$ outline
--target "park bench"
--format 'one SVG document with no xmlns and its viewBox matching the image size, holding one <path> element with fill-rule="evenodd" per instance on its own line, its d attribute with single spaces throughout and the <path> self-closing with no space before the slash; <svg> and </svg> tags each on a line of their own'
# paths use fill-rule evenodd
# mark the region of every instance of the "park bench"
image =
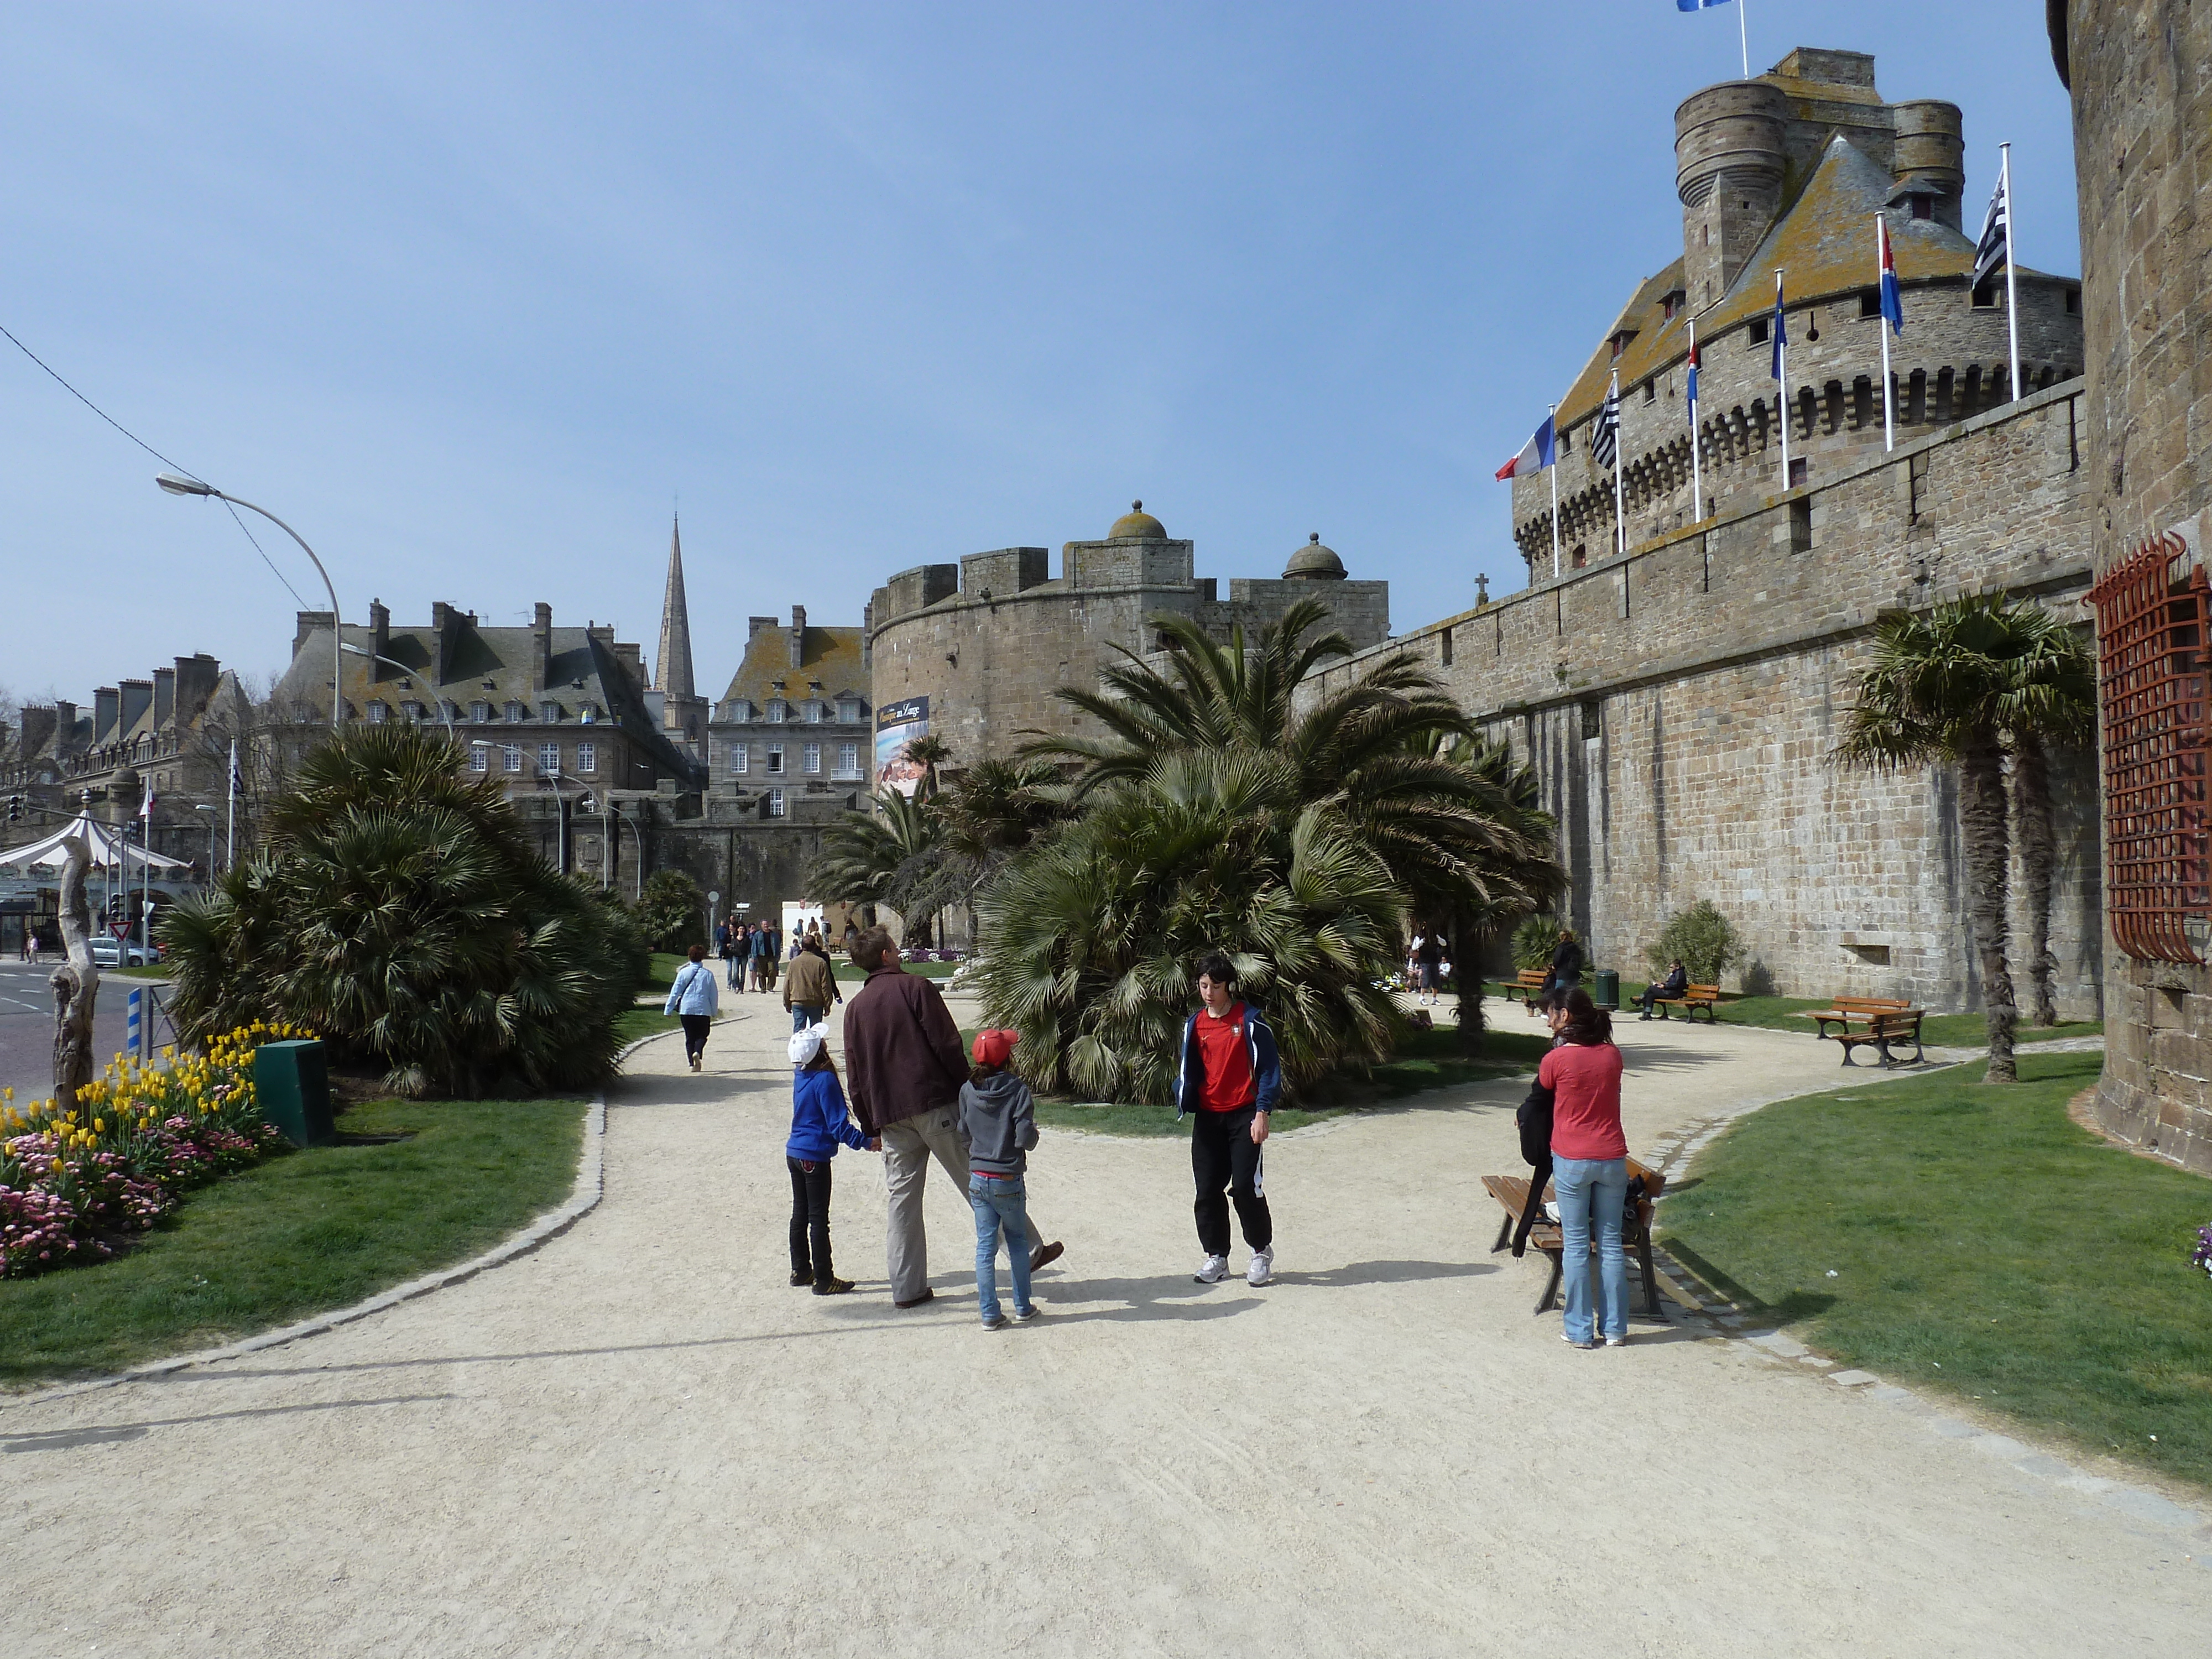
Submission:
<svg viewBox="0 0 2212 1659">
<path fill-rule="evenodd" d="M 1538 1000 L 1548 979 L 1548 972 L 1543 969 L 1524 969 L 1519 970 L 1513 992 L 1523 1000 L 1525 1008 L 1532 1014 L 1537 1012 Z"/>
<path fill-rule="evenodd" d="M 1821 1038 L 1838 1042 L 1844 1050 L 1844 1065 L 1854 1066 L 1853 1051 L 1858 1046 L 1872 1046 L 1877 1050 L 1881 1066 L 1886 1068 L 1895 1065 L 1923 1063 L 1921 1029 L 1923 1011 L 1906 1008 L 1874 1012 L 1869 1017 L 1864 1030 L 1854 1032 L 1846 1025 L 1833 1032 L 1822 1029 Z M 1911 1043 L 1915 1051 L 1911 1060 L 1902 1060 L 1892 1053 L 1891 1044 Z"/>
<path fill-rule="evenodd" d="M 1625 1220 L 1623 1244 L 1641 1275 L 1646 1317 L 1662 1318 L 1659 1304 L 1659 1281 L 1653 1263 L 1650 1229 L 1654 1202 L 1664 1188 L 1664 1175 L 1632 1158 L 1626 1162 L 1631 1178 L 1641 1177 L 1644 1187 L 1632 1222 Z M 1505 1212 L 1492 1250 L 1493 1254 L 1510 1249 L 1512 1234 L 1530 1199 L 1530 1180 L 1526 1176 L 1484 1176 L 1482 1184 Z M 1560 1225 L 1547 1218 L 1537 1220 L 1530 1231 L 1528 1243 L 1548 1256 L 1551 1266 L 1546 1288 L 1534 1311 L 1540 1316 L 1554 1307 L 1563 1279 L 1563 1238 Z M 1556 1197 L 1548 1181 L 1542 1196 L 1548 1200 Z M 1595 1229 L 1593 1225 L 1591 1248 L 1596 1249 Z"/>
<path fill-rule="evenodd" d="M 1719 993 L 1718 985 L 1694 984 L 1686 985 L 1683 993 L 1678 997 L 1654 999 L 1654 1006 L 1663 1020 L 1668 1018 L 1667 1009 L 1679 1006 L 1684 1010 L 1686 1018 L 1693 1021 L 1696 1012 L 1700 1009 L 1704 1011 L 1709 1024 L 1717 1024 L 1716 1007 Z"/>
</svg>

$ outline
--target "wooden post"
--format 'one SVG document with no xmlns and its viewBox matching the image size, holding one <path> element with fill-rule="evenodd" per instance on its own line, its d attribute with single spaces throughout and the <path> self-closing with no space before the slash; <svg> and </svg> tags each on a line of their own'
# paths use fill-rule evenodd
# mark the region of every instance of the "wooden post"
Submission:
<svg viewBox="0 0 2212 1659">
<path fill-rule="evenodd" d="M 90 952 L 90 918 L 85 884 L 90 857 L 81 836 L 70 836 L 62 844 L 66 855 L 59 904 L 59 922 L 68 960 L 50 975 L 56 1006 L 53 1070 L 56 1109 L 64 1113 L 75 1109 L 79 1091 L 93 1079 L 94 1019 L 100 975 Z"/>
</svg>

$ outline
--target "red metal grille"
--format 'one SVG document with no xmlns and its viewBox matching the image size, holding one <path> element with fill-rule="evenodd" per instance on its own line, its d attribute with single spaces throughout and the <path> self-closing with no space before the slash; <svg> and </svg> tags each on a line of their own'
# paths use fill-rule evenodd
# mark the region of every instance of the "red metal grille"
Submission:
<svg viewBox="0 0 2212 1659">
<path fill-rule="evenodd" d="M 2087 596 L 2097 610 L 2105 765 L 2109 920 L 2114 940 L 2129 956 L 2145 960 L 2201 963 L 2212 931 L 2212 799 L 2208 799 L 2207 758 L 2212 749 L 2212 665 L 2207 665 L 2208 578 L 2203 568 L 2188 568 L 2186 544 L 2169 535 L 2146 541 L 2133 557 L 2108 572 Z"/>
</svg>

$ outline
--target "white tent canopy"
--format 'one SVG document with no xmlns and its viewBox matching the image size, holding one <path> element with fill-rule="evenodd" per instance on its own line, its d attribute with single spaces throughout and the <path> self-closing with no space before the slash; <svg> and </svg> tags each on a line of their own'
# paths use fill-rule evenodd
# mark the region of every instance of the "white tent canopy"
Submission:
<svg viewBox="0 0 2212 1659">
<path fill-rule="evenodd" d="M 70 836 L 83 837 L 93 867 L 113 866 L 120 860 L 126 872 L 137 873 L 188 869 L 189 862 L 173 859 L 127 842 L 111 830 L 82 814 L 39 841 L 0 852 L 0 869 L 60 872 L 68 857 L 63 844 Z"/>
</svg>

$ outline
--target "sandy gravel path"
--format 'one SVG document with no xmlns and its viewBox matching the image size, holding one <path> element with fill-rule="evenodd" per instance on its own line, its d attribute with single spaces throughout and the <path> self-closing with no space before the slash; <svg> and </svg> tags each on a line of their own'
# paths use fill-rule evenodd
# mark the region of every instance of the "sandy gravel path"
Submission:
<svg viewBox="0 0 2212 1659">
<path fill-rule="evenodd" d="M 936 1303 L 902 1315 L 884 1297 L 880 1164 L 842 1155 L 834 1213 L 839 1264 L 863 1291 L 827 1302 L 785 1284 L 786 1024 L 769 997 L 740 997 L 695 1078 L 672 1041 L 649 1047 L 610 1105 L 605 1202 L 542 1253 L 325 1337 L 165 1379 L 0 1411 L 0 1502 L 7 1525 L 0 1654 L 270 1655 L 2168 1655 L 2203 1650 L 2212 1573 L 2183 1564 L 2172 1535 L 1950 1442 L 1807 1370 L 1685 1328 L 1643 1326 L 1625 1350 L 1578 1353 L 1531 1312 L 1538 1267 L 1488 1255 L 1494 1218 L 1476 1177 L 1516 1162 L 1509 1086 L 1478 1089 L 1280 1139 L 1267 1162 L 1279 1233 L 1277 1285 L 1197 1287 L 1182 1144 L 1048 1135 L 1031 1184 L 1069 1255 L 1039 1280 L 1042 1325 L 988 1335 L 975 1323 L 968 1212 L 945 1185 L 930 1194 Z M 1834 1057 L 1790 1035 L 1628 1024 L 1631 1139 L 1639 1144 L 1725 1103 L 1829 1085 Z"/>
</svg>

